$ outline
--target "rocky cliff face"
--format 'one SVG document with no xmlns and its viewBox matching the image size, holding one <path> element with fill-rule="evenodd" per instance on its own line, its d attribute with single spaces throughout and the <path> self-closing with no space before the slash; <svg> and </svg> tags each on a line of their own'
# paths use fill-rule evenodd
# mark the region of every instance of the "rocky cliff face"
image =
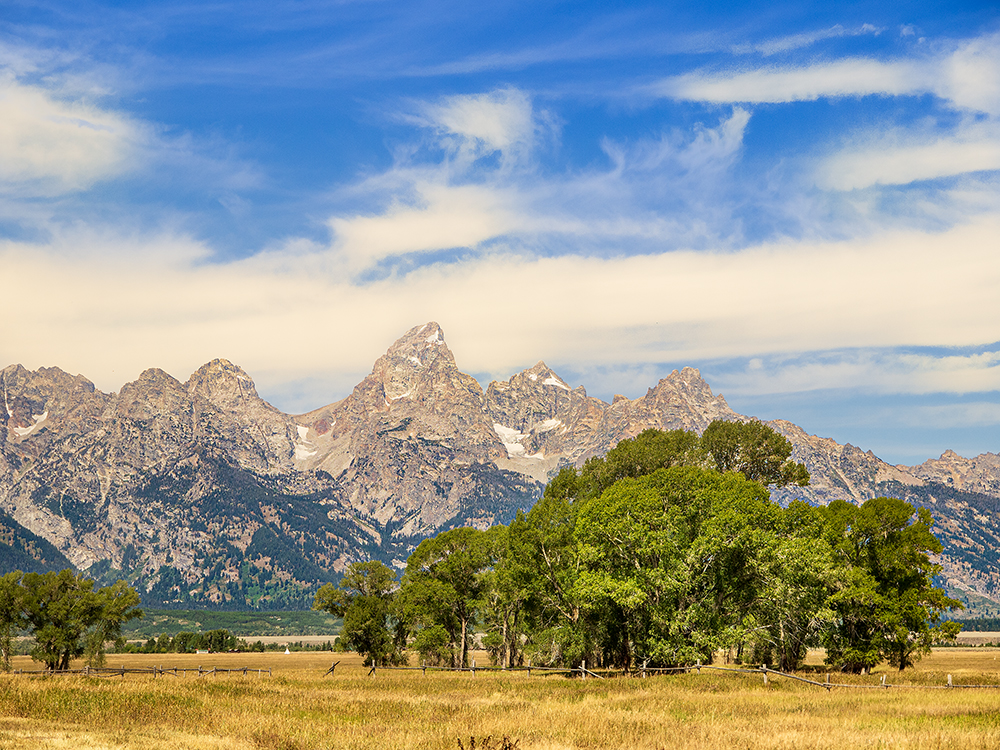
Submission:
<svg viewBox="0 0 1000 750">
<path fill-rule="evenodd" d="M 317 582 L 331 579 L 351 561 L 378 557 L 401 565 L 416 542 L 445 528 L 506 522 L 537 499 L 550 473 L 567 464 L 577 465 L 648 428 L 702 430 L 714 419 L 742 419 L 691 367 L 673 372 L 637 400 L 617 396 L 610 404 L 573 388 L 543 362 L 485 389 L 460 370 L 436 323 L 413 327 L 376 362 L 371 373 L 345 399 L 300 416 L 283 414 L 260 398 L 250 377 L 234 363 L 213 359 L 183 382 L 152 368 L 114 394 L 101 394 L 87 379 L 47 367 L 32 373 L 17 365 L 0 370 L 0 511 L 20 547 L 0 560 L 23 560 L 33 549 L 39 567 L 62 556 L 98 577 L 124 574 L 143 591 L 146 603 L 230 606 L 303 606 Z M 951 453 L 917 467 L 891 466 L 859 448 L 812 436 L 790 422 L 771 423 L 793 443 L 795 460 L 804 462 L 812 475 L 811 487 L 775 491 L 780 502 L 798 497 L 819 504 L 839 497 L 857 502 L 888 493 L 932 508 L 947 548 L 943 563 L 955 587 L 1000 600 L 1000 532 L 993 506 L 1000 501 L 1000 457 L 989 453 L 969 460 Z M 6 544 L 0 528 L 0 554 Z"/>
</svg>

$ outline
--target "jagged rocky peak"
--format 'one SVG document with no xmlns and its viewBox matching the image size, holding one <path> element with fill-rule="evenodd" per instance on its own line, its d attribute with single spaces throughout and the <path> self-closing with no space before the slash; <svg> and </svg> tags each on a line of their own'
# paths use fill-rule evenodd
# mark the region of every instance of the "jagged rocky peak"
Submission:
<svg viewBox="0 0 1000 750">
<path fill-rule="evenodd" d="M 554 419 L 572 409 L 578 402 L 588 400 L 583 386 L 573 389 L 543 361 L 539 361 L 536 365 L 512 376 L 508 381 L 492 381 L 486 390 L 486 409 L 494 422 L 519 431 L 530 431 L 540 422 Z"/>
<path fill-rule="evenodd" d="M 911 467 L 902 466 L 897 467 L 925 480 L 941 483 L 960 490 L 996 495 L 1000 495 L 1000 455 L 987 452 L 971 458 L 966 458 L 951 450 L 947 450 L 937 459 L 930 459 L 919 465 Z"/>
<path fill-rule="evenodd" d="M 383 409 L 391 407 L 397 402 L 422 402 L 431 408 L 440 401 L 440 407 L 445 408 L 445 401 L 457 398 L 459 402 L 471 401 L 481 405 L 483 391 L 475 379 L 459 371 L 452 353 L 445 342 L 444 333 L 437 323 L 431 322 L 411 329 L 392 345 L 374 365 L 372 373 L 359 387 L 368 392 L 366 400 L 371 401 L 372 387 L 380 391 L 384 402 Z"/>
<path fill-rule="evenodd" d="M 91 381 L 80 375 L 71 375 L 57 367 L 40 368 L 31 372 L 18 363 L 0 371 L 0 400 L 0 424 L 5 424 L 10 438 L 22 440 L 45 433 L 86 430 L 99 418 L 108 397 L 96 389 Z"/>
<path fill-rule="evenodd" d="M 159 368 L 151 368 L 142 372 L 137 380 L 123 385 L 117 399 L 117 411 L 119 415 L 140 420 L 152 420 L 171 414 L 190 413 L 190 398 L 186 388 L 175 378 Z"/>
<path fill-rule="evenodd" d="M 649 393 L 669 391 L 693 403 L 703 403 L 714 402 L 720 405 L 728 405 L 722 395 L 714 395 L 710 386 L 701 376 L 699 369 L 688 367 L 678 370 L 673 370 L 667 378 L 661 379 L 655 387 L 649 389 Z"/>
<path fill-rule="evenodd" d="M 552 387 L 570 391 L 571 389 L 567 383 L 542 361 L 540 360 L 536 365 L 513 376 L 508 383 L 513 386 L 524 388 L 539 388 Z"/>
<path fill-rule="evenodd" d="M 186 387 L 189 393 L 200 396 L 219 408 L 229 411 L 236 411 L 261 401 L 253 381 L 243 369 L 226 359 L 218 358 L 210 361 L 193 373 L 187 382 Z"/>
<path fill-rule="evenodd" d="M 701 433 L 714 419 L 738 419 L 739 415 L 731 409 L 723 396 L 713 394 L 711 387 L 701 377 L 700 371 L 694 368 L 686 367 L 679 371 L 675 370 L 666 378 L 662 379 L 642 397 L 634 401 L 618 400 L 612 407 L 614 411 L 630 414 L 637 422 L 662 429 L 691 429 Z"/>
</svg>

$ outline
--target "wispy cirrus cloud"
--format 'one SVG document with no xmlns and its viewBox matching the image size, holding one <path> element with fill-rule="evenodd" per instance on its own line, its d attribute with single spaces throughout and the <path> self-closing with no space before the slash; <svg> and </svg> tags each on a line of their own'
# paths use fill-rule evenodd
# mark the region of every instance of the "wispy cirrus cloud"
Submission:
<svg viewBox="0 0 1000 750">
<path fill-rule="evenodd" d="M 431 133 L 435 140 L 431 156 L 404 150 L 401 158 L 387 171 L 366 178 L 345 191 L 381 207 L 368 212 L 339 214 L 328 219 L 333 236 L 330 252 L 355 273 L 389 259 L 458 248 L 484 252 L 494 245 L 541 255 L 650 252 L 704 243 L 707 230 L 728 208 L 721 189 L 740 154 L 749 113 L 738 107 L 713 126 L 699 123 L 687 132 L 675 129 L 656 137 L 626 141 L 602 140 L 602 148 L 610 162 L 609 167 L 555 175 L 540 169 L 538 152 L 555 137 L 556 129 L 547 113 L 534 108 L 528 95 L 515 89 L 503 89 L 481 95 L 459 96 L 415 106 L 419 114 L 405 117 Z M 712 236 L 728 245 L 727 233 L 739 231 L 730 219 L 721 221 Z"/>
<path fill-rule="evenodd" d="M 737 54 L 747 54 L 756 53 L 765 56 L 770 56 L 795 50 L 810 46 L 824 40 L 867 35 L 878 35 L 885 30 L 875 25 L 865 23 L 859 26 L 850 28 L 837 24 L 828 28 L 771 38 L 760 42 L 752 43 L 742 43 L 733 45 L 732 51 Z"/>
<path fill-rule="evenodd" d="M 1000 391 L 1000 350 L 992 349 L 970 353 L 951 353 L 947 351 L 919 352 L 902 345 L 876 349 L 830 350 L 799 354 L 752 358 L 744 368 L 726 373 L 715 378 L 718 385 L 729 393 L 737 395 L 786 394 L 828 390 L 856 390 L 874 394 L 930 394 L 935 393 L 964 394 Z"/>
<path fill-rule="evenodd" d="M 24 195 L 56 195 L 86 189 L 101 180 L 118 176 L 135 168 L 135 162 L 149 137 L 148 129 L 129 116 L 99 107 L 84 100 L 62 100 L 41 87 L 21 84 L 9 75 L 0 80 L 0 189 Z"/>
<path fill-rule="evenodd" d="M 417 105 L 420 114 L 407 118 L 413 123 L 433 130 L 450 156 L 459 160 L 460 166 L 467 167 L 476 160 L 499 153 L 502 167 L 509 167 L 528 158 L 543 130 L 552 130 L 552 123 L 545 113 L 536 112 L 528 93 L 515 88 L 504 88 L 480 94 L 450 96 L 434 102 L 424 102 Z"/>
</svg>

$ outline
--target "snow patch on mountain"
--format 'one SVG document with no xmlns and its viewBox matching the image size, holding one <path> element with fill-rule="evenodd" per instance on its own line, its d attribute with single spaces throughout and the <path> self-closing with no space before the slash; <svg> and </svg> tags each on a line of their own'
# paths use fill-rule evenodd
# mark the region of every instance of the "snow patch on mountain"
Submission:
<svg viewBox="0 0 1000 750">
<path fill-rule="evenodd" d="M 29 435 L 41 426 L 42 424 L 48 417 L 49 412 L 45 411 L 42 415 L 32 415 L 32 418 L 35 424 L 25 427 L 14 427 L 12 428 L 16 435 L 20 437 L 24 437 Z"/>
</svg>

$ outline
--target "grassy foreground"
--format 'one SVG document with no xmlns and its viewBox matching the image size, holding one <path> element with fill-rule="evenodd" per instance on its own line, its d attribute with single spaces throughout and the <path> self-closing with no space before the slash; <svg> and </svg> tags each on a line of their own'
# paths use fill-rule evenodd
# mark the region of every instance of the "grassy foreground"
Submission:
<svg viewBox="0 0 1000 750">
<path fill-rule="evenodd" d="M 1000 690 L 922 689 L 822 689 L 774 677 L 765 687 L 761 677 L 712 673 L 647 679 L 581 680 L 513 674 L 457 674 L 383 671 L 370 678 L 355 655 L 335 654 L 341 660 L 334 677 L 323 677 L 332 655 L 319 653 L 227 655 L 112 655 L 110 666 L 271 667 L 274 675 L 98 678 L 0 675 L 0 748 L 190 748 L 194 749 L 265 748 L 288 750 L 311 748 L 457 748 L 460 737 L 467 749 L 473 736 L 480 749 L 486 736 L 507 737 L 521 750 L 561 750 L 569 748 L 918 748 L 1000 748 Z M 943 686 L 950 672 L 959 683 L 1000 683 L 1000 650 L 951 648 L 937 651 L 914 670 L 885 672 L 889 682 Z M 850 681 L 878 685 L 879 673 Z M 37 668 L 28 658 L 18 658 L 15 668 Z"/>
</svg>

